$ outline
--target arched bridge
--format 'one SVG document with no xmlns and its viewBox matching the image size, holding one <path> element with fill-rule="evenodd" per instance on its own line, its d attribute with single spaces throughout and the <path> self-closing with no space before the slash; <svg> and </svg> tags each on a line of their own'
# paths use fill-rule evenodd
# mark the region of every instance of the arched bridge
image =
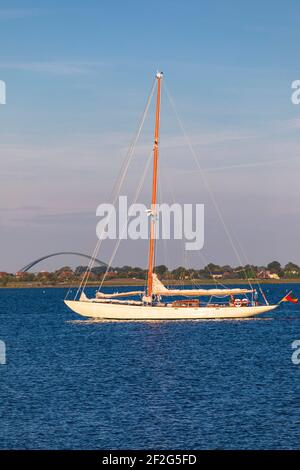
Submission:
<svg viewBox="0 0 300 470">
<path fill-rule="evenodd" d="M 28 271 L 34 266 L 42 261 L 52 257 L 63 255 L 74 255 L 82 257 L 87 259 L 91 261 L 92 257 L 88 255 L 76 252 L 56 252 L 58 253 L 53 253 L 39 258 L 26 265 L 26 266 L 19 270 L 19 272 L 26 272 Z M 100 266 L 107 266 L 107 264 L 99 259 L 95 258 L 94 261 L 96 263 Z"/>
</svg>

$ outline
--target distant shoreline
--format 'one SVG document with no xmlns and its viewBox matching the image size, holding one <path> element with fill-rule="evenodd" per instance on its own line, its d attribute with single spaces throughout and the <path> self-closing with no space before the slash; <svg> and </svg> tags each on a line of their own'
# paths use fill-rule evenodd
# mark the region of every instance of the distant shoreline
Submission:
<svg viewBox="0 0 300 470">
<path fill-rule="evenodd" d="M 41 288 L 45 289 L 50 288 L 79 288 L 79 283 L 44 284 L 36 282 L 14 282 L 0 287 L 0 289 L 33 288 L 31 289 Z M 237 285 L 253 283 L 254 284 L 296 284 L 300 283 L 300 278 L 295 279 L 282 279 L 278 280 L 274 279 L 249 279 L 249 281 L 240 279 L 227 279 L 223 282 L 228 285 Z M 113 286 L 117 287 L 136 286 L 143 286 L 146 284 L 146 280 L 136 279 L 116 279 L 114 280 L 105 281 L 103 285 L 108 287 Z M 194 285 L 192 284 L 201 285 L 211 285 L 222 284 L 209 279 L 196 279 L 192 280 L 186 280 L 182 281 L 178 280 L 161 280 L 166 285 Z M 100 282 L 87 282 L 87 287 L 99 286 Z"/>
</svg>

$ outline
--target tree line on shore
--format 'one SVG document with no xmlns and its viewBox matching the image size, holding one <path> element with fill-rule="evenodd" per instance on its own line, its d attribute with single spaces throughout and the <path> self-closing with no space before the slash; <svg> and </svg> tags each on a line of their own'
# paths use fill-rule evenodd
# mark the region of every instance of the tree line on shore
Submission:
<svg viewBox="0 0 300 470">
<path fill-rule="evenodd" d="M 190 280 L 198 279 L 201 280 L 222 279 L 226 280 L 261 279 L 293 279 L 300 278 L 300 268 L 297 264 L 290 262 L 283 266 L 277 261 L 272 261 L 266 266 L 261 266 L 249 265 L 233 267 L 226 265 L 222 266 L 211 263 L 200 269 L 191 269 L 180 266 L 172 270 L 168 269 L 166 265 L 159 265 L 155 267 L 155 271 L 161 279 L 173 281 Z M 47 284 L 52 285 L 70 282 L 80 280 L 84 274 L 87 268 L 86 266 L 79 266 L 73 269 L 68 266 L 64 266 L 54 272 L 42 271 L 36 273 L 20 272 L 13 274 L 4 272 L 0 272 L 0 285 L 4 286 L 11 283 L 22 282 Z M 123 266 L 123 267 L 111 267 L 106 274 L 106 280 L 121 279 L 130 279 L 143 280 L 147 278 L 147 270 L 139 267 Z M 90 281 L 101 281 L 106 271 L 106 266 L 96 267 L 91 269 L 89 277 Z"/>
</svg>

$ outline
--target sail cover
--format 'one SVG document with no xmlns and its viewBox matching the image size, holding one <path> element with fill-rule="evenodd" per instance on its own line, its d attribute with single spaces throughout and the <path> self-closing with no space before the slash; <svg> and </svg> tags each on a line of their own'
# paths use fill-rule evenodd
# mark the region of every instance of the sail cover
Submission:
<svg viewBox="0 0 300 470">
<path fill-rule="evenodd" d="M 254 291 L 251 289 L 233 288 L 229 289 L 229 288 L 196 289 L 170 289 L 166 288 L 162 282 L 160 281 L 155 273 L 153 273 L 153 294 L 161 296 L 225 296 L 251 293 Z M 118 292 L 107 294 L 100 292 L 96 292 L 96 299 L 110 299 L 114 298 L 132 296 L 137 296 L 145 293 L 142 291 L 129 291 L 127 292 Z"/>
<path fill-rule="evenodd" d="M 129 291 L 127 292 L 119 292 L 107 294 L 105 294 L 101 292 L 97 292 L 96 294 L 96 298 L 101 299 L 108 298 L 106 299 L 112 298 L 128 296 L 133 296 L 140 295 L 144 293 L 143 291 Z"/>
<path fill-rule="evenodd" d="M 153 273 L 153 294 L 163 296 L 225 296 L 242 294 L 251 293 L 255 290 L 251 289 L 231 288 L 232 289 L 227 288 L 199 289 L 170 289 L 166 288 L 162 282 L 160 281 L 155 273 Z"/>
</svg>

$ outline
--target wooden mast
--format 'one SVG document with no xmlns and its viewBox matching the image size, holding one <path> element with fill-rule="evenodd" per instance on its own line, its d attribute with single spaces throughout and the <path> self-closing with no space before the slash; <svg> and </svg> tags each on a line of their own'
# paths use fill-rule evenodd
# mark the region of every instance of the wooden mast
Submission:
<svg viewBox="0 0 300 470">
<path fill-rule="evenodd" d="M 151 211 L 150 218 L 151 216 L 150 229 L 149 254 L 148 265 L 148 273 L 147 292 L 148 298 L 152 296 L 153 274 L 155 251 L 155 230 L 156 214 L 157 192 L 158 161 L 158 150 L 159 136 L 160 114 L 161 86 L 161 80 L 163 76 L 163 72 L 159 72 L 156 74 L 157 84 L 156 114 L 155 127 L 154 143 L 153 152 L 153 169 L 152 188 Z"/>
</svg>

